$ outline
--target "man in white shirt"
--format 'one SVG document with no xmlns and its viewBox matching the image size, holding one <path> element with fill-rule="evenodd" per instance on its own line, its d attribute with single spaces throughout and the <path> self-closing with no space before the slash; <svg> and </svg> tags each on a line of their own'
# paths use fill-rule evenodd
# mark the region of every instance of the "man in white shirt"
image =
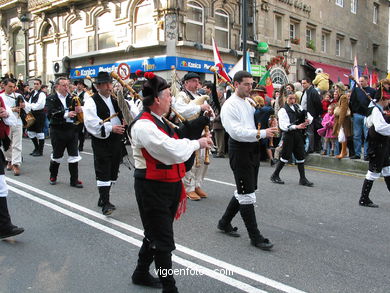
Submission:
<svg viewBox="0 0 390 293">
<path fill-rule="evenodd" d="M 7 170 L 12 170 L 15 176 L 20 176 L 20 168 L 22 161 L 22 146 L 23 124 L 20 114 L 21 109 L 25 108 L 25 103 L 23 97 L 19 94 L 15 92 L 15 81 L 11 79 L 7 79 L 3 81 L 4 87 L 5 92 L 1 95 L 7 107 L 11 109 L 17 121 L 18 122 L 10 127 L 10 132 L 9 136 L 11 141 L 11 145 L 9 149 L 5 152 L 5 157 L 8 162 L 7 166 Z"/>
<path fill-rule="evenodd" d="M 181 180 L 185 173 L 184 162 L 188 160 L 194 151 L 201 148 L 210 147 L 212 143 L 211 136 L 204 137 L 197 140 L 179 139 L 178 135 L 164 122 L 162 115 L 169 112 L 172 97 L 167 82 L 162 78 L 151 73 L 146 76 L 147 80 L 142 88 L 144 109 L 131 125 L 131 135 L 133 154 L 135 160 L 134 183 L 135 193 L 144 230 L 143 244 L 139 252 L 137 266 L 132 276 L 132 280 L 134 284 L 160 288 L 162 283 L 163 292 L 172 293 L 178 292 L 172 270 L 171 252 L 175 249 L 173 233 L 173 221 L 184 212 L 186 196 L 183 184 Z M 154 260 L 161 284 L 149 274 L 149 267 Z"/>
<path fill-rule="evenodd" d="M 123 145 L 122 140 L 125 129 L 123 122 L 122 112 L 120 111 L 117 100 L 111 98 L 112 86 L 112 79 L 107 72 L 99 72 L 96 81 L 96 86 L 98 93 L 96 93 L 90 98 L 85 101 L 84 108 L 84 123 L 87 130 L 91 135 L 91 141 L 94 157 L 94 163 L 95 173 L 99 195 L 98 207 L 102 207 L 102 213 L 109 216 L 116 208 L 110 201 L 110 190 L 112 185 L 116 182 L 118 175 L 120 162 L 122 158 L 122 149 Z"/>
<path fill-rule="evenodd" d="M 34 124 L 27 129 L 27 133 L 29 137 L 32 141 L 34 145 L 34 149 L 30 155 L 35 156 L 42 156 L 45 140 L 45 135 L 43 131 L 46 115 L 44 109 L 46 102 L 46 95 L 41 89 L 42 83 L 40 79 L 34 79 L 34 89 L 30 96 L 29 102 L 26 102 L 26 112 L 31 112 L 35 119 Z"/>
<path fill-rule="evenodd" d="M 263 250 L 269 250 L 274 246 L 268 239 L 263 237 L 258 229 L 254 207 L 256 200 L 255 190 L 257 189 L 257 181 L 260 162 L 260 147 L 259 140 L 266 137 L 272 137 L 277 131 L 277 127 L 258 130 L 255 125 L 254 118 L 255 109 L 248 100 L 252 89 L 253 79 L 251 73 L 244 71 L 240 71 L 235 74 L 233 81 L 236 90 L 224 104 L 221 111 L 221 118 L 223 126 L 230 136 L 229 141 L 229 160 L 234 176 L 237 188 L 224 213 L 218 224 L 218 229 L 230 236 L 238 237 L 237 228 L 231 225 L 232 220 L 239 211 L 240 213 L 248 232 L 252 245 Z"/>
</svg>

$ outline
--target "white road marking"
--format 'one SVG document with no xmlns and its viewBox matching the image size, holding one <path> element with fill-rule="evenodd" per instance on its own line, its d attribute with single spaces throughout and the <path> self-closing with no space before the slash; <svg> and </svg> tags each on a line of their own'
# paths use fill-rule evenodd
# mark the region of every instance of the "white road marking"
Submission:
<svg viewBox="0 0 390 293">
<path fill-rule="evenodd" d="M 252 272 L 207 255 L 203 253 L 194 250 L 178 244 L 176 244 L 176 250 L 206 262 L 247 278 L 274 288 L 284 292 L 293 293 L 305 293 L 305 292 L 287 285 Z M 21 187 L 32 191 L 52 200 L 99 219 L 112 224 L 141 236 L 143 236 L 143 230 L 137 228 L 117 220 L 108 217 L 89 209 L 39 189 L 10 178 L 6 178 L 7 181 Z"/>
<path fill-rule="evenodd" d="M 90 226 L 136 246 L 139 247 L 142 245 L 142 242 L 134 238 L 101 224 L 87 218 L 78 214 L 63 208 L 48 201 L 42 199 L 24 191 L 19 189 L 12 186 L 8 186 L 10 190 L 22 196 L 67 216 Z M 206 275 L 216 280 L 224 283 L 248 293 L 268 293 L 260 289 L 254 287 L 218 272 L 205 267 L 182 258 L 174 255 L 172 260 L 181 265 L 187 267 L 192 270 L 201 272 L 204 275 Z"/>
</svg>

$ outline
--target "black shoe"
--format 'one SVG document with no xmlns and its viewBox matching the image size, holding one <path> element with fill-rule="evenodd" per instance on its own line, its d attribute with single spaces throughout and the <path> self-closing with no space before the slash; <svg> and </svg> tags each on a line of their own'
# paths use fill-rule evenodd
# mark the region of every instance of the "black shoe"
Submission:
<svg viewBox="0 0 390 293">
<path fill-rule="evenodd" d="M 79 146 L 79 151 L 82 152 L 83 150 L 83 146 Z"/>
<path fill-rule="evenodd" d="M 37 152 L 30 154 L 34 157 L 43 156 L 43 153 L 42 153 L 38 151 Z"/>
<path fill-rule="evenodd" d="M 360 200 L 359 203 L 360 206 L 375 208 L 377 208 L 380 206 L 378 205 L 373 203 L 371 200 L 367 201 Z"/>
<path fill-rule="evenodd" d="M 159 279 L 160 278 L 153 277 L 148 271 L 147 274 L 142 273 L 134 272 L 131 278 L 132 278 L 132 283 L 136 285 L 144 286 L 161 289 L 162 287 L 162 285 Z"/>
<path fill-rule="evenodd" d="M 4 231 L 0 232 L 0 239 L 2 239 L 18 235 L 24 232 L 24 228 L 20 227 L 19 227 L 12 225 L 10 228 Z"/>
<path fill-rule="evenodd" d="M 353 155 L 355 156 L 351 156 L 350 159 L 361 159 L 361 157 L 357 155 Z"/>
<path fill-rule="evenodd" d="M 364 161 L 369 161 L 369 157 L 367 156 L 365 156 L 364 159 Z"/>
<path fill-rule="evenodd" d="M 270 239 L 264 238 L 261 234 L 259 238 L 255 240 L 251 240 L 251 245 L 252 245 L 263 250 L 268 251 L 272 249 L 273 245 L 269 240 Z"/>
<path fill-rule="evenodd" d="M 270 177 L 271 182 L 279 184 L 284 184 L 284 181 L 281 180 L 279 176 L 273 175 Z"/>
<path fill-rule="evenodd" d="M 275 165 L 278 161 L 277 159 L 270 159 L 270 165 L 271 167 Z"/>
<path fill-rule="evenodd" d="M 108 203 L 106 204 L 102 207 L 102 211 L 103 215 L 111 215 L 114 210 L 116 210 L 116 207 L 111 204 L 112 203 Z"/>
<path fill-rule="evenodd" d="M 308 180 L 306 179 L 308 178 L 302 178 L 304 179 L 300 179 L 299 184 L 304 186 L 311 187 L 314 185 L 313 183 Z"/>
<path fill-rule="evenodd" d="M 221 219 L 218 223 L 218 224 L 217 228 L 222 232 L 229 236 L 234 237 L 240 237 L 240 235 L 241 234 L 237 233 L 238 228 L 236 227 L 231 227 L 233 226 L 229 223 L 228 225 L 223 225 L 221 221 Z"/>
<path fill-rule="evenodd" d="M 30 155 L 34 156 L 37 152 L 37 150 L 33 150 L 29 155 Z"/>
<path fill-rule="evenodd" d="M 104 203 L 102 199 L 100 197 L 97 204 L 98 207 L 103 207 L 104 205 Z M 109 202 L 110 205 L 115 209 L 116 209 L 116 206 Z"/>
<path fill-rule="evenodd" d="M 83 188 L 83 185 L 81 181 L 79 180 L 75 181 L 77 182 L 72 182 L 71 181 L 70 186 L 78 188 Z"/>
</svg>

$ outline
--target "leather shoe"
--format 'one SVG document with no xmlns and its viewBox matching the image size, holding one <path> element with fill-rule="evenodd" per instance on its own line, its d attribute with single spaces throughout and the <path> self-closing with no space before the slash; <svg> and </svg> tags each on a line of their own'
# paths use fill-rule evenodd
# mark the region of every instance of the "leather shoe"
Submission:
<svg viewBox="0 0 390 293">
<path fill-rule="evenodd" d="M 357 155 L 353 155 L 355 156 L 351 156 L 350 159 L 361 159 L 361 157 Z"/>
<path fill-rule="evenodd" d="M 98 207 L 103 207 L 104 205 L 104 203 L 102 199 L 100 198 L 99 197 L 98 204 L 97 203 Z M 116 206 L 109 202 L 110 205 L 116 209 Z"/>
<path fill-rule="evenodd" d="M 71 181 L 70 186 L 78 188 L 83 188 L 83 186 L 82 181 L 78 180 L 76 182 L 72 182 Z"/>
<path fill-rule="evenodd" d="M 161 289 L 162 287 L 162 285 L 159 279 L 160 278 L 153 277 L 149 272 L 145 273 L 147 274 L 143 273 L 134 272 L 131 278 L 132 278 L 132 283 L 136 285 L 138 285 L 155 288 Z"/>
<path fill-rule="evenodd" d="M 273 245 L 269 240 L 270 239 L 264 238 L 261 234 L 259 238 L 255 240 L 251 240 L 251 245 L 252 245 L 258 248 L 263 250 L 268 251 L 272 249 Z"/>
<path fill-rule="evenodd" d="M 20 167 L 17 165 L 13 165 L 13 170 L 14 176 L 19 176 L 20 174 Z"/>
<path fill-rule="evenodd" d="M 189 191 L 186 195 L 188 196 L 186 197 L 193 201 L 199 201 L 201 199 L 199 195 L 196 192 L 192 191 L 190 193 Z"/>
<path fill-rule="evenodd" d="M 361 201 L 363 200 L 359 201 L 359 205 L 361 206 L 374 208 L 378 208 L 380 206 L 378 205 L 373 203 L 371 200 L 367 201 Z"/>
<path fill-rule="evenodd" d="M 308 180 L 306 179 L 308 178 L 302 178 L 304 179 L 300 179 L 299 184 L 304 186 L 311 187 L 314 185 L 313 183 Z"/>
<path fill-rule="evenodd" d="M 284 181 L 281 180 L 279 176 L 273 175 L 270 177 L 271 182 L 278 184 L 284 184 Z"/>
<path fill-rule="evenodd" d="M 206 192 L 199 187 L 196 187 L 195 189 L 195 193 L 201 198 L 207 198 L 208 196 Z"/>
<path fill-rule="evenodd" d="M 238 228 L 237 227 L 233 227 L 230 223 L 227 225 L 223 225 L 221 221 L 222 220 L 220 220 L 217 227 L 221 232 L 226 234 L 227 235 L 233 237 L 240 237 L 240 235 L 241 234 L 237 233 Z"/>
<path fill-rule="evenodd" d="M 0 239 L 2 239 L 18 235 L 24 232 L 24 228 L 20 227 L 18 227 L 13 225 L 8 229 L 4 230 L 0 232 Z"/>
<path fill-rule="evenodd" d="M 56 177 L 53 177 L 49 178 L 49 181 L 50 185 L 56 185 L 57 181 L 57 178 Z"/>
<path fill-rule="evenodd" d="M 277 159 L 270 159 L 270 165 L 271 167 L 275 165 L 278 161 Z"/>
<path fill-rule="evenodd" d="M 116 207 L 112 205 L 112 204 L 108 202 L 109 203 L 107 203 L 102 207 L 102 211 L 103 215 L 111 215 L 114 210 L 116 210 Z"/>
<path fill-rule="evenodd" d="M 9 162 L 8 161 L 6 169 L 7 171 L 11 171 L 12 169 L 12 164 L 13 163 Z"/>
</svg>

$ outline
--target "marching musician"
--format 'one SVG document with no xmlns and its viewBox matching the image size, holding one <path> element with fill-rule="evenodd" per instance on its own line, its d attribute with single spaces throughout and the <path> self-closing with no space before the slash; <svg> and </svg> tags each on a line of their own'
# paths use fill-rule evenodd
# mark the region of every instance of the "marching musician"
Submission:
<svg viewBox="0 0 390 293">
<path fill-rule="evenodd" d="M 253 79 L 251 73 L 244 71 L 238 71 L 234 76 L 234 86 L 236 90 L 224 104 L 221 111 L 221 118 L 223 126 L 230 136 L 229 141 L 229 161 L 234 175 L 237 191 L 236 189 L 227 207 L 224 214 L 218 223 L 218 229 L 230 236 L 238 237 L 237 228 L 232 226 L 231 222 L 238 212 L 240 213 L 248 232 L 252 245 L 263 250 L 269 250 L 274 246 L 268 239 L 263 237 L 258 229 L 254 206 L 256 199 L 255 191 L 257 188 L 257 181 L 260 161 L 259 140 L 266 137 L 272 137 L 277 132 L 277 128 L 269 128 L 257 131 L 254 120 L 254 115 L 255 109 L 248 100 L 252 87 Z"/>
<path fill-rule="evenodd" d="M 131 125 L 131 135 L 133 154 L 135 160 L 134 185 L 135 193 L 144 230 L 144 236 L 143 243 L 139 252 L 137 266 L 132 276 L 132 280 L 134 284 L 160 288 L 162 283 L 163 292 L 170 293 L 178 292 L 172 272 L 171 252 L 175 249 L 173 234 L 173 219 L 185 211 L 186 194 L 181 180 L 185 173 L 184 162 L 188 160 L 194 151 L 202 148 L 209 147 L 212 143 L 210 135 L 197 140 L 179 139 L 178 135 L 164 122 L 162 115 L 169 112 L 172 97 L 166 80 L 149 72 L 144 75 L 147 79 L 143 87 L 143 101 L 144 109 Z M 161 285 L 149 272 L 149 267 L 154 260 Z"/>
<path fill-rule="evenodd" d="M 27 133 L 29 137 L 32 141 L 34 145 L 34 150 L 29 155 L 36 156 L 42 156 L 44 147 L 45 139 L 45 135 L 43 131 L 44 126 L 46 117 L 44 110 L 45 105 L 46 101 L 46 94 L 41 90 L 42 82 L 40 79 L 33 79 L 33 92 L 31 93 L 29 101 L 25 103 L 26 105 L 26 112 L 31 112 L 35 119 L 35 123 L 27 129 Z"/>
<path fill-rule="evenodd" d="M 89 94 L 85 90 L 87 87 L 84 83 L 83 79 L 80 79 L 73 82 L 76 87 L 74 93 L 79 99 L 82 107 L 83 106 L 84 106 L 85 101 L 89 98 L 90 98 Z M 79 146 L 78 148 L 80 152 L 84 150 L 83 149 L 85 139 L 85 135 L 84 122 L 80 122 L 77 126 L 78 130 L 77 129 L 78 133 Z"/>
<path fill-rule="evenodd" d="M 19 94 L 15 92 L 16 81 L 13 79 L 4 79 L 3 82 L 5 91 L 1 95 L 1 96 L 7 107 L 11 109 L 17 121 L 15 125 L 10 125 L 10 131 L 9 136 L 11 140 L 11 145 L 5 153 L 5 157 L 8 162 L 7 166 L 7 170 L 10 171 L 12 170 L 15 176 L 20 176 L 20 168 L 22 161 L 22 146 L 23 124 L 20 113 L 21 113 L 21 109 L 25 109 L 25 103 L 23 97 Z"/>
<path fill-rule="evenodd" d="M 0 149 L 0 239 L 6 238 L 20 234 L 24 232 L 24 228 L 13 225 L 9 212 L 7 203 L 8 189 L 5 179 L 4 171 L 5 159 L 2 151 Z M 16 125 L 17 120 L 10 108 L 6 106 L 0 94 L 0 144 L 5 151 L 10 147 L 10 141 L 8 135 L 10 130 L 9 127 L 11 125 Z"/>
<path fill-rule="evenodd" d="M 371 101 L 368 108 L 368 116 L 366 119 L 365 123 L 368 129 L 368 133 L 367 137 L 368 143 L 368 148 L 367 152 L 369 159 L 369 167 L 362 187 L 361 196 L 359 202 L 360 206 L 376 208 L 379 206 L 372 202 L 369 197 L 370 192 L 374 182 L 382 174 L 388 189 L 390 192 L 390 170 L 389 147 L 390 125 L 386 121 L 386 116 L 384 109 L 390 105 L 390 79 L 381 80 L 379 89 L 376 93 L 375 98 L 378 101 L 375 103 Z"/>
<path fill-rule="evenodd" d="M 47 97 L 46 103 L 48 118 L 50 121 L 50 125 L 51 143 L 53 148 L 49 170 L 50 172 L 49 183 L 54 186 L 57 182 L 58 170 L 66 148 L 68 155 L 68 166 L 70 174 L 70 186 L 78 188 L 82 188 L 83 186 L 82 182 L 78 179 L 78 162 L 82 159 L 78 150 L 78 144 L 77 127 L 74 123 L 74 119 L 82 110 L 81 106 L 72 107 L 72 99 L 69 90 L 69 79 L 65 77 L 58 77 L 54 84 L 55 90 L 53 94 Z"/>
<path fill-rule="evenodd" d="M 201 113 L 206 112 L 210 115 L 213 113 L 211 107 L 206 102 L 200 105 L 190 102 L 200 98 L 200 95 L 197 94 L 197 91 L 200 86 L 200 77 L 197 73 L 189 72 L 183 78 L 184 83 L 182 91 L 175 97 L 176 99 L 173 106 L 177 111 L 181 115 L 188 120 L 196 119 Z M 196 201 L 207 197 L 207 193 L 201 188 L 201 185 L 208 169 L 208 165 L 204 165 L 204 151 L 199 152 L 199 166 L 194 165 L 186 174 L 183 180 L 186 192 L 188 198 Z"/>
<path fill-rule="evenodd" d="M 102 208 L 103 215 L 109 215 L 117 208 L 110 201 L 110 190 L 112 185 L 116 182 L 118 175 L 120 162 L 122 157 L 122 139 L 125 129 L 122 118 L 122 114 L 119 108 L 117 100 L 112 98 L 111 93 L 113 89 L 111 76 L 106 72 L 99 72 L 95 81 L 97 92 L 91 98 L 85 101 L 84 110 L 84 121 L 86 129 L 91 135 L 91 141 L 94 157 L 94 163 L 95 173 L 99 195 L 98 206 Z"/>
<path fill-rule="evenodd" d="M 299 184 L 305 186 L 312 187 L 313 183 L 308 180 L 305 175 L 304 163 L 305 159 L 304 147 L 305 139 L 305 134 L 304 132 L 308 125 L 313 122 L 313 117 L 298 104 L 296 102 L 296 97 L 295 93 L 288 90 L 286 94 L 287 98 L 286 104 L 278 111 L 279 126 L 283 133 L 283 147 L 280 158 L 273 173 L 270 178 L 271 182 L 279 184 L 284 184 L 284 181 L 280 180 L 279 173 L 287 162 L 291 159 L 291 155 L 294 154 L 300 177 Z"/>
</svg>

